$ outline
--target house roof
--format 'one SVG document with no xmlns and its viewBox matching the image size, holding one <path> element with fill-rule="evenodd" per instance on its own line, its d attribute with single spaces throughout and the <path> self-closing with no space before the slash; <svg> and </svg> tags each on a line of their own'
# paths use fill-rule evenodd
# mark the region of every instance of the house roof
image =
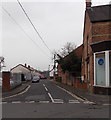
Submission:
<svg viewBox="0 0 111 120">
<path fill-rule="evenodd" d="M 111 21 L 111 4 L 107 5 L 106 5 L 91 7 L 90 9 L 86 9 L 87 13 L 88 12 L 91 22 L 98 22 L 107 21 Z"/>
<path fill-rule="evenodd" d="M 24 66 L 25 65 L 19 64 L 18 65 L 14 67 L 9 71 L 11 71 L 19 66 L 21 66 L 27 69 L 27 70 L 31 70 L 29 68 Z"/>
</svg>

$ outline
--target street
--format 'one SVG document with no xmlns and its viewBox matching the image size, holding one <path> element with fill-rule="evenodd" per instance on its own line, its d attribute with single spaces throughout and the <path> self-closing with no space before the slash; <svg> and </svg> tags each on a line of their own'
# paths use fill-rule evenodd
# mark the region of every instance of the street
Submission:
<svg viewBox="0 0 111 120">
<path fill-rule="evenodd" d="M 23 91 L 22 92 L 12 96 L 7 97 L 2 100 L 2 117 L 5 118 L 108 118 L 109 116 L 109 107 L 104 105 L 99 105 L 92 103 L 88 101 L 84 101 L 84 100 L 69 92 L 56 85 L 55 84 L 53 81 L 46 79 L 41 79 L 39 83 L 32 83 L 30 82 L 29 86 Z"/>
</svg>

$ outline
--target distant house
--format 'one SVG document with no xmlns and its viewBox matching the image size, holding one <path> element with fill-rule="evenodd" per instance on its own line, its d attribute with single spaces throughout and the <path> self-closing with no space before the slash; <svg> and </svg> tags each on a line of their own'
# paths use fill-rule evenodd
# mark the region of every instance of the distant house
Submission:
<svg viewBox="0 0 111 120">
<path fill-rule="evenodd" d="M 31 80 L 31 76 L 32 77 L 30 69 L 28 67 L 27 68 L 25 64 L 25 66 L 21 64 L 20 64 L 16 66 L 11 69 L 10 72 L 14 74 L 14 73 L 18 73 L 21 74 L 21 80 L 23 81 L 27 80 Z"/>
<path fill-rule="evenodd" d="M 84 22 L 84 27 L 83 40 L 83 44 L 82 63 L 82 79 L 87 86 L 87 89 L 92 92 L 97 93 L 107 94 L 111 94 L 111 12 L 111 6 L 110 4 L 108 5 L 97 6 L 91 7 L 91 1 L 89 0 L 90 1 L 86 2 L 86 8 Z"/>
<path fill-rule="evenodd" d="M 31 68 L 28 64 L 28 69 L 30 70 L 32 77 L 35 76 L 40 76 L 40 74 L 37 70 L 32 67 Z"/>
</svg>

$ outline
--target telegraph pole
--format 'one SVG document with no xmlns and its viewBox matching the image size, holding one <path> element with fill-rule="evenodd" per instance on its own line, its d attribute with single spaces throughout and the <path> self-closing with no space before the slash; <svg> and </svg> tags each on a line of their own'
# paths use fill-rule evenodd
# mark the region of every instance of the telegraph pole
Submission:
<svg viewBox="0 0 111 120">
<path fill-rule="evenodd" d="M 50 64 L 48 67 L 48 76 L 50 80 Z"/>
<path fill-rule="evenodd" d="M 56 54 L 54 54 L 54 81 L 55 79 L 55 74 L 56 64 L 55 60 L 56 56 Z"/>
</svg>

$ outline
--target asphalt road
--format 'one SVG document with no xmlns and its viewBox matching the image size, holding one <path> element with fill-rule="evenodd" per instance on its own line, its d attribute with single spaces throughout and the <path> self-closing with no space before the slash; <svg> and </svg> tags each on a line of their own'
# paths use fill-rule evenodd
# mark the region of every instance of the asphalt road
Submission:
<svg viewBox="0 0 111 120">
<path fill-rule="evenodd" d="M 105 106 L 96 105 L 91 103 L 87 101 L 85 101 L 70 93 L 66 91 L 58 86 L 55 85 L 54 82 L 50 81 L 51 80 L 43 79 L 45 80 L 40 80 L 40 82 L 38 83 L 30 83 L 28 88 L 24 91 L 21 93 L 14 96 L 8 97 L 10 98 L 3 99 L 2 104 L 2 117 L 5 118 L 109 118 L 109 107 L 104 105 Z"/>
</svg>

